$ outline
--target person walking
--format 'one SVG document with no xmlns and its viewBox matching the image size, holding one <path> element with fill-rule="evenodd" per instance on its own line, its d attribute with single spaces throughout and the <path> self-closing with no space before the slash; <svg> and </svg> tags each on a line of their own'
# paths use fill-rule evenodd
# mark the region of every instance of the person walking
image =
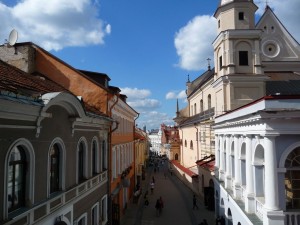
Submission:
<svg viewBox="0 0 300 225">
<path fill-rule="evenodd" d="M 159 200 L 158 198 L 155 205 L 156 211 L 156 215 L 159 216 L 160 216 L 161 210 L 160 198 Z"/>
<path fill-rule="evenodd" d="M 154 188 L 154 183 L 152 181 L 150 184 L 151 194 L 153 194 Z"/>
<path fill-rule="evenodd" d="M 195 209 L 195 208 L 199 209 L 197 205 L 197 201 L 195 193 L 193 196 L 193 209 Z"/>
<path fill-rule="evenodd" d="M 161 196 L 160 196 L 159 200 L 160 208 L 159 207 L 160 211 L 159 209 L 161 215 L 162 211 L 163 207 L 164 209 L 164 203 Z"/>
</svg>

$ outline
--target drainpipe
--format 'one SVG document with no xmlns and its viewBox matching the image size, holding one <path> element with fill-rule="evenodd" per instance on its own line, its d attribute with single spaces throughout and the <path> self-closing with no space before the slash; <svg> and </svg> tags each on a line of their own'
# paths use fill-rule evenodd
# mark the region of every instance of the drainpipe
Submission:
<svg viewBox="0 0 300 225">
<path fill-rule="evenodd" d="M 197 150 L 197 160 L 199 160 L 199 149 L 198 136 L 198 129 L 196 125 L 197 124 L 194 124 L 195 126 L 196 131 L 197 129 L 196 136 Z"/>
<path fill-rule="evenodd" d="M 110 142 L 108 146 L 110 147 L 108 155 L 109 160 L 108 161 L 108 170 L 109 168 L 108 175 L 109 173 L 108 179 L 109 177 L 107 184 L 108 182 L 107 186 L 109 194 L 108 199 L 108 212 L 109 210 L 108 217 L 108 224 L 112 224 L 112 197 L 110 191 L 111 175 L 111 171 L 112 171 L 110 166 L 111 162 L 111 155 L 112 151 L 111 138 L 113 132 L 118 129 L 119 123 L 118 121 L 113 121 L 116 123 L 116 127 L 113 129 L 110 128 L 110 130 L 108 134 L 108 138 L 109 142 Z M 117 103 L 119 99 L 119 95 L 116 95 L 117 98 L 113 105 L 110 107 L 109 112 L 109 116 L 112 117 L 112 109 Z"/>
<path fill-rule="evenodd" d="M 134 153 L 133 163 L 134 161 L 133 165 L 135 169 L 136 167 L 136 153 L 135 148 L 136 150 L 135 146 L 136 148 L 135 144 L 136 146 L 135 139 L 135 127 L 136 121 L 139 117 L 139 115 L 141 114 L 137 113 L 137 116 L 134 120 L 133 134 L 133 138 L 134 142 L 133 142 L 134 144 L 133 149 L 135 150 L 133 151 Z M 134 181 L 135 181 L 134 185 L 135 187 L 137 182 L 136 177 L 136 172 L 134 168 Z"/>
</svg>

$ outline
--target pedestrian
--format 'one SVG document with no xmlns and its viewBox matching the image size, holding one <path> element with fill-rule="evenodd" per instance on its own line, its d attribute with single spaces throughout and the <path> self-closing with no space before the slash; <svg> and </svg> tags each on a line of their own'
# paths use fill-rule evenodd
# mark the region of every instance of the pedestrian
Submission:
<svg viewBox="0 0 300 225">
<path fill-rule="evenodd" d="M 161 209 L 160 200 L 161 199 L 157 199 L 155 206 L 156 210 L 156 215 L 159 216 L 160 216 Z"/>
<path fill-rule="evenodd" d="M 150 184 L 151 194 L 153 194 L 154 188 L 154 183 L 152 181 Z"/>
<path fill-rule="evenodd" d="M 193 196 L 193 209 L 195 209 L 195 208 L 199 209 L 197 205 L 197 201 L 195 193 Z"/>
<path fill-rule="evenodd" d="M 162 211 L 162 210 L 164 207 L 164 203 L 161 196 L 160 196 L 159 200 L 160 206 L 160 215 Z"/>
</svg>

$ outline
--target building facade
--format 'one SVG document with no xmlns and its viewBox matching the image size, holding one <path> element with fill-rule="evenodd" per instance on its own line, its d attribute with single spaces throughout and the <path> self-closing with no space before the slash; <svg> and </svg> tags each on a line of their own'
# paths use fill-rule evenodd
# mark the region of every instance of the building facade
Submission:
<svg viewBox="0 0 300 225">
<path fill-rule="evenodd" d="M 299 167 L 300 147 L 299 138 L 300 132 L 299 128 L 300 120 L 300 97 L 296 95 L 289 96 L 283 95 L 276 95 L 264 97 L 254 102 L 216 118 L 214 127 L 216 138 L 216 158 L 215 169 L 217 181 L 219 185 L 216 189 L 216 207 L 218 215 L 223 215 L 226 219 L 228 224 L 281 224 L 298 224 L 300 215 L 299 180 Z"/>
<path fill-rule="evenodd" d="M 33 76 L 5 63 L 0 60 L 0 86 L 1 92 L 0 97 L 1 107 L 0 111 L 1 157 L 1 172 L 0 176 L 1 182 L 0 193 L 2 197 L 0 220 L 2 224 L 100 224 L 106 224 L 108 217 L 107 209 L 108 195 L 107 189 L 108 177 L 107 169 L 108 161 L 108 140 L 109 132 L 112 121 L 109 117 L 85 107 L 84 101 L 43 76 Z"/>
<path fill-rule="evenodd" d="M 217 27 L 218 35 L 213 42 L 214 56 L 214 69 L 208 66 L 208 70 L 192 81 L 188 80 L 186 84 L 188 106 L 181 110 L 177 109 L 175 121 L 178 125 L 181 142 L 181 165 L 188 169 L 197 164 L 201 194 L 205 195 L 202 186 L 216 188 L 221 184 L 217 182 L 213 186 L 211 181 L 215 172 L 210 170 L 214 162 L 216 141 L 214 131 L 215 118 L 250 103 L 257 99 L 270 95 L 290 95 L 299 94 L 300 48 L 299 43 L 295 40 L 276 16 L 271 8 L 267 6 L 264 13 L 256 24 L 255 21 L 255 14 L 257 7 L 252 0 L 221 0 L 214 15 L 217 21 Z M 219 170 L 218 173 L 226 180 L 227 176 L 225 171 Z"/>
</svg>

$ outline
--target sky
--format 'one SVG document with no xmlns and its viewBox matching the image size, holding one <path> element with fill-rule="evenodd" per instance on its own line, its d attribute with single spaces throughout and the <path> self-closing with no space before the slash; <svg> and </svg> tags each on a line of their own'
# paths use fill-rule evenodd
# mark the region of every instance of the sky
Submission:
<svg viewBox="0 0 300 225">
<path fill-rule="evenodd" d="M 188 77 L 193 80 L 203 73 L 207 68 L 207 58 L 213 59 L 213 50 L 212 43 L 216 36 L 217 25 L 213 15 L 220 0 L 60 0 L 0 0 L 0 44 L 4 44 L 12 29 L 16 29 L 18 33 L 18 42 L 33 42 L 77 69 L 105 73 L 111 78 L 110 85 L 119 87 L 122 94 L 127 95 L 127 103 L 140 114 L 136 124 L 142 129 L 145 125 L 147 130 L 159 128 L 161 124 L 174 125 L 173 119 L 176 114 L 176 102 L 178 98 L 180 110 L 186 106 L 185 85 Z M 300 0 L 268 0 L 268 5 L 272 8 L 279 19 L 299 43 L 300 41 L 300 31 L 299 27 L 300 15 Z M 266 0 L 253 0 L 258 7 L 257 18 L 261 16 L 266 5 Z"/>
</svg>

